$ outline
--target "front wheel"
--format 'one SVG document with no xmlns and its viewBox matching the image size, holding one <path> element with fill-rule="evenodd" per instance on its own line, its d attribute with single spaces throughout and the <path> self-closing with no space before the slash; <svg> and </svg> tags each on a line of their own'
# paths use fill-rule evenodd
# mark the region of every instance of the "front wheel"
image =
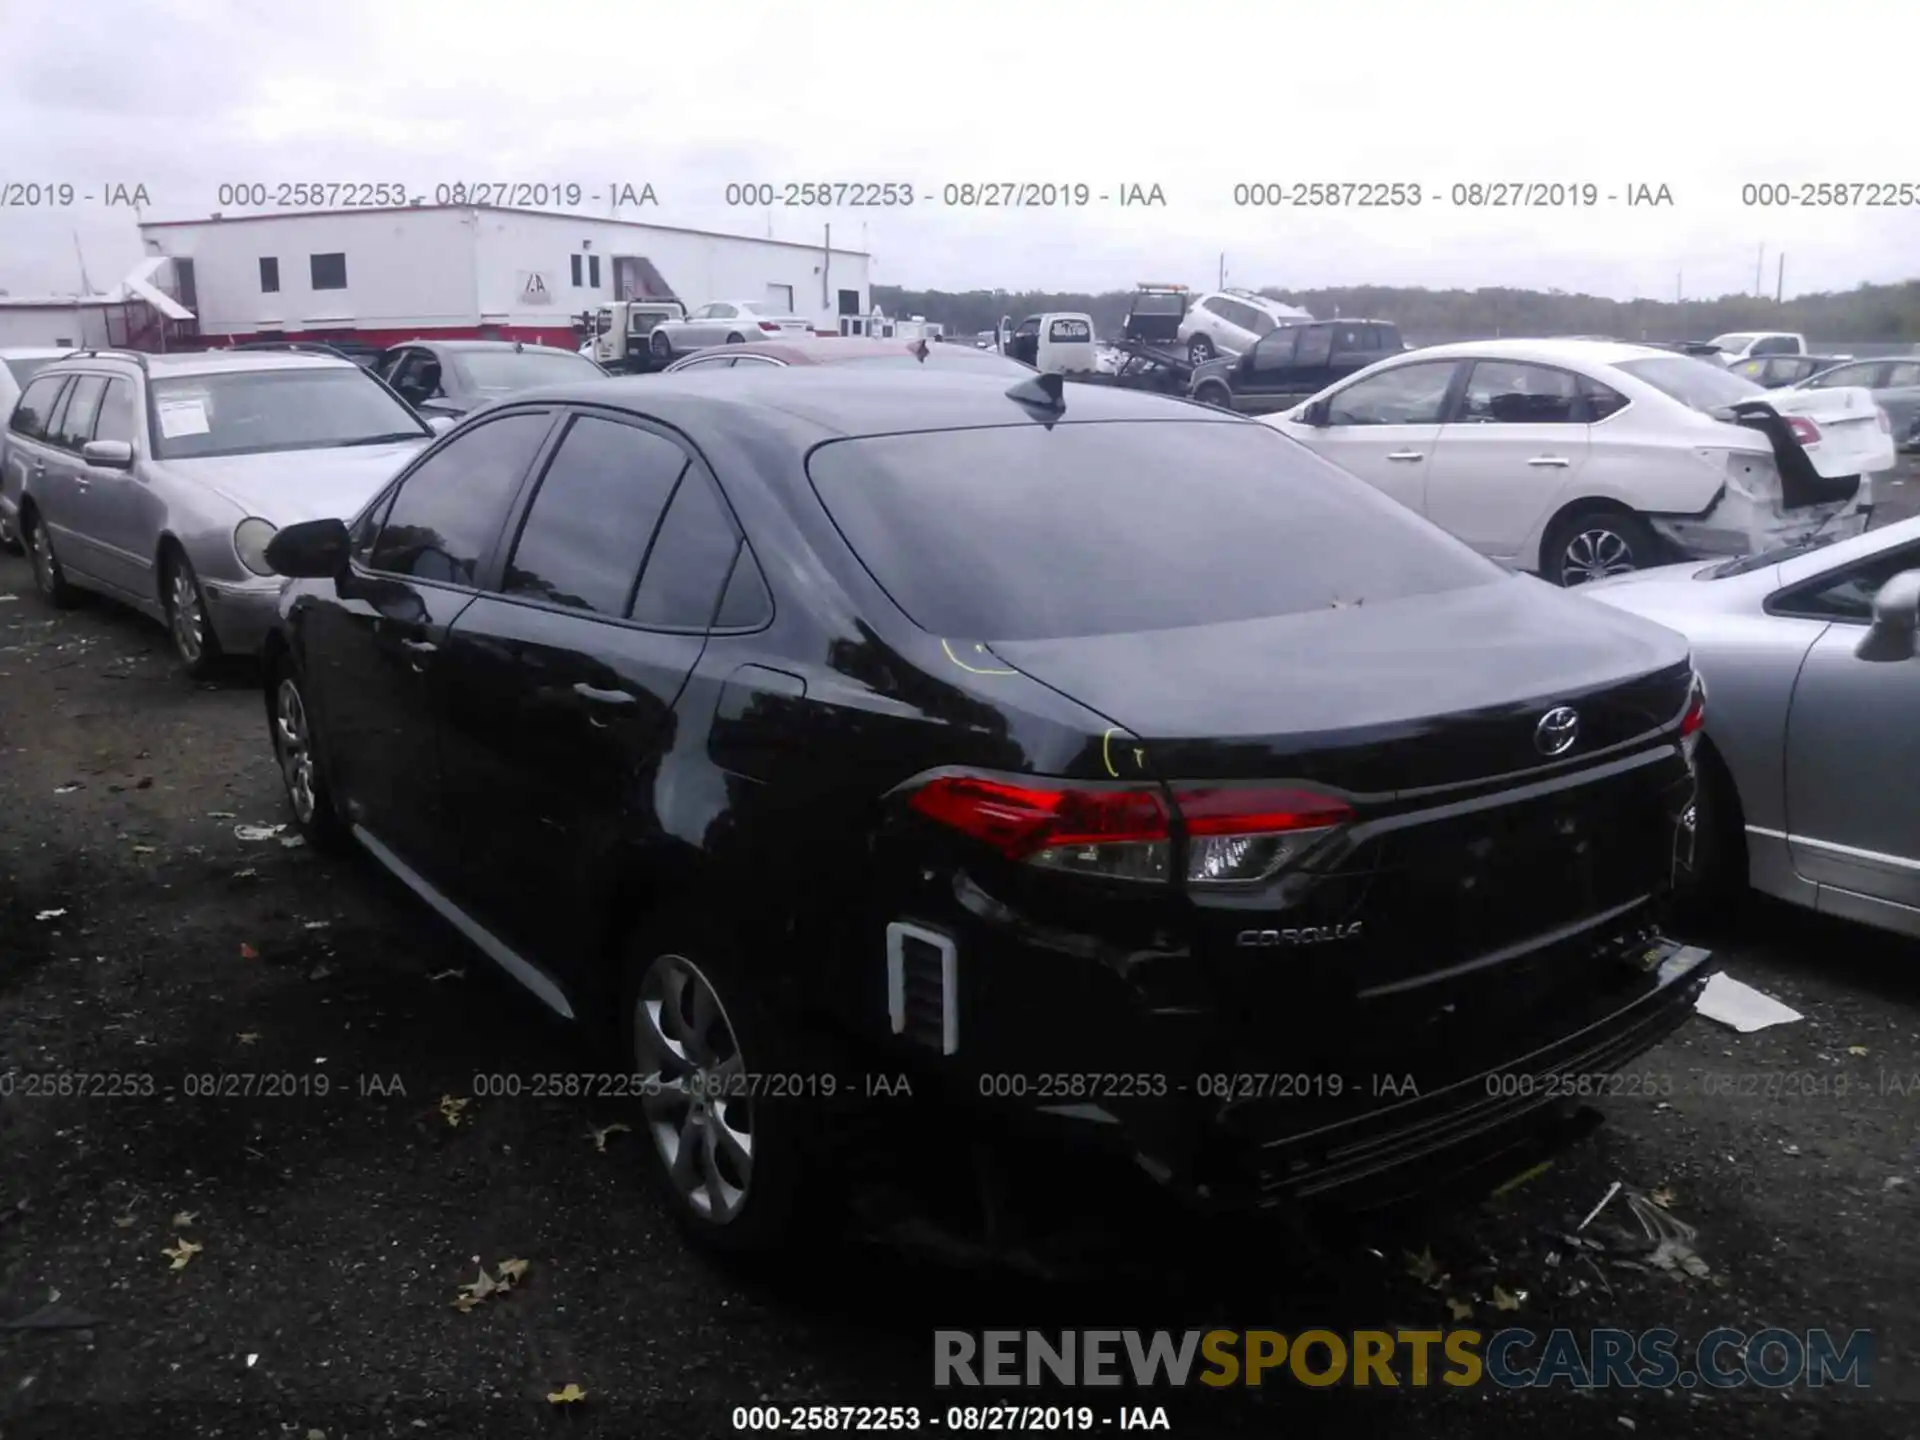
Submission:
<svg viewBox="0 0 1920 1440">
<path fill-rule="evenodd" d="M 317 739 L 301 680 L 290 657 L 283 657 L 273 672 L 273 685 L 269 695 L 269 718 L 274 755 L 282 775 L 285 792 L 299 832 L 318 850 L 337 851 L 343 847 L 345 826 L 336 810 L 318 751 Z"/>
<path fill-rule="evenodd" d="M 177 659 L 189 678 L 204 678 L 217 667 L 221 652 L 195 572 L 185 554 L 175 550 L 167 558 L 163 572 L 164 604 L 169 632 Z"/>
<path fill-rule="evenodd" d="M 1202 403 L 1224 409 L 1231 409 L 1231 394 L 1226 387 L 1218 385 L 1205 385 L 1195 392 L 1194 398 Z"/>
<path fill-rule="evenodd" d="M 1214 357 L 1215 349 L 1209 337 L 1202 335 L 1195 335 L 1189 340 L 1188 355 L 1190 364 L 1197 366 Z"/>
<path fill-rule="evenodd" d="M 673 357 L 671 342 L 666 335 L 656 330 L 649 338 L 649 348 L 656 361 L 663 364 L 671 361 Z"/>
<path fill-rule="evenodd" d="M 44 599 L 57 608 L 69 610 L 79 602 L 80 595 L 68 582 L 55 553 L 49 528 L 35 510 L 27 514 L 23 520 L 26 542 L 31 558 L 36 587 Z"/>
<path fill-rule="evenodd" d="M 1554 524 L 1542 545 L 1541 576 L 1554 584 L 1569 587 L 1645 568 L 1656 561 L 1657 541 L 1652 531 L 1640 517 L 1626 512 L 1601 509 L 1577 511 Z"/>
</svg>

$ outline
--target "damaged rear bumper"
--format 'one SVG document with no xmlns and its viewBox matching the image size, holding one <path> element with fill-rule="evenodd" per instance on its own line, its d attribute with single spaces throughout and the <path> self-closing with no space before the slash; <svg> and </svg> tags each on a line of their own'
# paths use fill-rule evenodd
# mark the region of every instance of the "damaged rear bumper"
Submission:
<svg viewBox="0 0 1920 1440">
<path fill-rule="evenodd" d="M 1698 516 L 1648 515 L 1648 522 L 1676 560 L 1732 558 L 1796 544 L 1822 533 L 1838 541 L 1864 533 L 1872 521 L 1871 481 L 1863 476 L 1859 492 L 1848 502 L 1787 510 L 1778 500 L 1770 502 L 1724 492 L 1707 511 Z"/>
</svg>

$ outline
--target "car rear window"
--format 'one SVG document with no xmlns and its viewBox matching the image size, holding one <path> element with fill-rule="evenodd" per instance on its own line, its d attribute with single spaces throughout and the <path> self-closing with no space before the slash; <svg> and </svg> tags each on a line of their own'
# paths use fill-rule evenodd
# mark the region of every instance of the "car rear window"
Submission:
<svg viewBox="0 0 1920 1440">
<path fill-rule="evenodd" d="M 935 634 L 987 640 L 1030 640 L 1169 629 L 1403 599 L 1505 580 L 1507 571 L 1264 424 L 1176 421 L 1039 424 L 861 438 L 827 443 L 807 462 L 816 493 L 852 549 L 881 587 L 916 624 Z"/>
<path fill-rule="evenodd" d="M 1695 409 L 1706 411 L 1765 395 L 1765 389 L 1753 381 L 1712 361 L 1683 356 L 1618 361 L 1614 367 L 1652 386 L 1672 398 Z"/>
<path fill-rule="evenodd" d="M 468 387 L 483 397 L 492 398 L 535 387 L 601 378 L 604 374 L 594 362 L 576 353 L 553 351 L 503 351 L 451 351 L 448 356 Z"/>
</svg>

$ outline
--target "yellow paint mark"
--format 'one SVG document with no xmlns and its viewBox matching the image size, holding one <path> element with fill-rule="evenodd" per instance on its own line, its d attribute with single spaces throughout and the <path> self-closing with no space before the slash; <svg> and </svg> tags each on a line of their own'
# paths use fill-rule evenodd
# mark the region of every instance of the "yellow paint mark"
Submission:
<svg viewBox="0 0 1920 1440">
<path fill-rule="evenodd" d="M 1508 1180 L 1491 1192 L 1493 1197 L 1503 1197 L 1553 1168 L 1555 1162 L 1551 1159 L 1535 1165 Z"/>
<path fill-rule="evenodd" d="M 941 639 L 941 645 L 948 658 L 959 667 L 973 674 L 1009 676 L 1018 674 L 1018 670 L 979 667 L 969 664 L 958 656 L 947 639 Z M 986 646 L 976 643 L 974 648 L 977 653 L 986 654 Z"/>
<path fill-rule="evenodd" d="M 1119 773 L 1111 758 L 1111 738 L 1121 728 L 1116 726 L 1108 729 L 1103 736 L 1102 742 L 1103 752 L 1103 761 L 1110 775 L 1114 778 L 1120 778 Z"/>
</svg>

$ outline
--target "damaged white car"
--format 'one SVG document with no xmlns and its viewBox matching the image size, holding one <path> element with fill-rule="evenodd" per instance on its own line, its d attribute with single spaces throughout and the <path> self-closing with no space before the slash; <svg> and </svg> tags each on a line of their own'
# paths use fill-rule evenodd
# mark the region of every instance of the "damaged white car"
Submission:
<svg viewBox="0 0 1920 1440">
<path fill-rule="evenodd" d="M 1861 387 L 1773 393 L 1711 362 L 1647 346 L 1593 340 L 1502 340 L 1438 346 L 1393 356 L 1266 422 L 1494 558 L 1564 586 L 1684 559 L 1746 555 L 1818 535 L 1847 537 L 1867 528 L 1875 475 L 1897 464 L 1889 417 Z"/>
</svg>

